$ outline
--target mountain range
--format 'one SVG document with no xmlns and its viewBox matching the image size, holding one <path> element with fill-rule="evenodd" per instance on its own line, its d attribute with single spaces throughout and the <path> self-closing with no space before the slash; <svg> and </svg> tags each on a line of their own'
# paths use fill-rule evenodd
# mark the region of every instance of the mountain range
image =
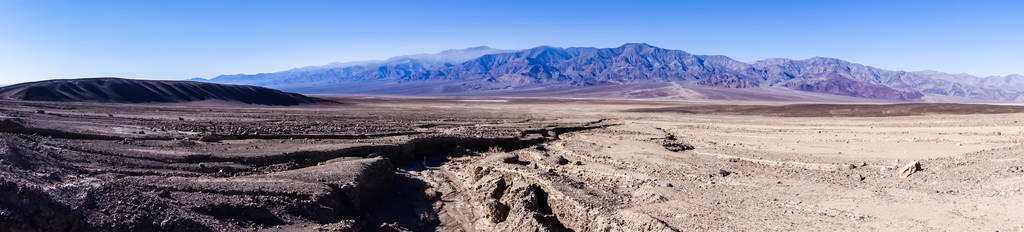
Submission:
<svg viewBox="0 0 1024 232">
<path fill-rule="evenodd" d="M 833 58 L 817 57 L 800 60 L 775 58 L 749 62 L 743 62 L 719 55 L 696 55 L 679 50 L 665 49 L 641 43 L 630 43 L 614 48 L 569 47 L 563 48 L 544 46 L 521 50 L 505 50 L 482 47 L 443 51 L 437 54 L 402 56 L 382 61 L 351 62 L 300 68 L 272 73 L 225 75 L 197 80 L 218 83 L 255 85 L 303 93 L 415 95 L 542 96 L 620 98 L 794 100 L 934 102 L 1024 102 L 1024 76 L 1016 75 L 981 77 L 932 71 L 911 72 L 886 70 Z"/>
</svg>

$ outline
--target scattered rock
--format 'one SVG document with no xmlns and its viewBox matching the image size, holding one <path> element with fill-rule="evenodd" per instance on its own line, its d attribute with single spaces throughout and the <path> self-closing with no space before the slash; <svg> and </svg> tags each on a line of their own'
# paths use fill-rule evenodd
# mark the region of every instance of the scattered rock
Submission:
<svg viewBox="0 0 1024 232">
<path fill-rule="evenodd" d="M 904 178 L 908 177 L 913 174 L 920 170 L 920 163 L 917 161 L 913 161 L 899 169 L 900 176 Z"/>
<path fill-rule="evenodd" d="M 488 196 L 490 199 L 499 200 L 501 199 L 508 186 L 504 178 L 499 177 L 490 184 L 490 188 L 491 190 Z"/>
<path fill-rule="evenodd" d="M 557 160 L 555 160 L 558 165 L 565 165 L 569 163 L 570 161 L 566 159 L 562 156 L 558 156 L 554 158 Z"/>
<path fill-rule="evenodd" d="M 480 180 L 483 176 L 487 174 L 489 172 L 486 172 L 484 168 L 480 166 L 473 167 L 475 168 L 470 169 L 470 173 L 471 180 L 472 182 L 476 182 Z"/>
<path fill-rule="evenodd" d="M 505 221 L 507 217 L 510 210 L 510 207 L 496 200 L 492 199 L 488 199 L 485 203 L 485 211 L 488 217 L 492 223 L 500 223 Z"/>
<path fill-rule="evenodd" d="M 862 181 L 866 178 L 865 177 L 859 174 L 851 174 L 853 175 L 849 175 L 849 177 L 851 180 L 858 181 Z"/>
<path fill-rule="evenodd" d="M 424 225 L 436 225 L 440 223 L 440 221 L 437 215 L 433 213 L 426 211 L 419 213 L 419 219 L 421 224 Z"/>
<path fill-rule="evenodd" d="M 666 143 L 662 146 L 666 149 L 673 152 L 677 152 L 689 150 L 693 150 L 695 149 L 693 146 L 685 144 L 675 143 Z"/>
<path fill-rule="evenodd" d="M 432 201 L 437 200 L 440 198 L 441 193 L 432 188 L 428 188 L 424 190 L 424 195 L 427 199 Z"/>
<path fill-rule="evenodd" d="M 511 155 L 507 157 L 506 157 L 501 161 L 504 163 L 510 164 L 525 165 L 530 164 L 530 162 L 521 160 L 518 155 Z M 534 168 L 536 168 L 536 166 L 534 163 Z"/>
<path fill-rule="evenodd" d="M 205 135 L 199 138 L 199 141 L 206 142 L 216 142 L 220 141 L 220 138 L 218 136 L 210 134 L 211 135 Z"/>
<path fill-rule="evenodd" d="M 410 232 L 412 231 L 408 229 L 403 227 L 397 223 L 384 223 L 382 224 L 381 224 L 378 231 L 387 232 Z"/>
</svg>

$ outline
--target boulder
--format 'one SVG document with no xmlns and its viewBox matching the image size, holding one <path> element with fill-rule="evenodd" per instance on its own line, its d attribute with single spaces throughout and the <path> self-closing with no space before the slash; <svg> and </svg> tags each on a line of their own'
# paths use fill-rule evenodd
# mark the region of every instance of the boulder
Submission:
<svg viewBox="0 0 1024 232">
<path fill-rule="evenodd" d="M 899 169 L 900 176 L 904 178 L 908 177 L 913 174 L 920 170 L 920 163 L 917 161 L 912 161 Z"/>
</svg>

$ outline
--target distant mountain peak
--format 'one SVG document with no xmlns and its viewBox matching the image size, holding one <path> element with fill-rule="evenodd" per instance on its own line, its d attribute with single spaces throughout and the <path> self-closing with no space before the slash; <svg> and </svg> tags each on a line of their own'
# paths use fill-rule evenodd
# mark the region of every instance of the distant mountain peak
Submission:
<svg viewBox="0 0 1024 232">
<path fill-rule="evenodd" d="M 474 51 L 485 50 L 489 50 L 494 49 L 488 46 L 477 46 L 473 47 L 469 47 L 464 49 L 451 49 L 443 51 L 442 52 L 442 53 L 446 52 L 462 50 Z"/>
<path fill-rule="evenodd" d="M 571 56 L 563 49 L 549 46 L 541 46 L 526 50 L 525 55 L 530 58 L 536 59 L 540 59 L 545 62 L 553 60 L 567 59 Z"/>
<path fill-rule="evenodd" d="M 840 64 L 849 62 L 835 58 L 825 57 L 816 56 L 808 59 L 802 60 L 804 61 L 818 63 Z"/>
<path fill-rule="evenodd" d="M 626 43 L 622 45 L 618 48 L 637 48 L 642 49 L 657 48 L 657 47 L 650 45 L 646 43 Z"/>
<path fill-rule="evenodd" d="M 415 60 L 427 62 L 444 63 L 458 63 L 485 55 L 499 53 L 512 52 L 512 50 L 495 49 L 487 46 L 478 46 L 476 47 L 471 47 L 463 49 L 453 49 L 445 50 L 441 52 L 432 54 L 420 54 L 403 56 L 399 56 L 388 59 L 389 61 L 396 60 Z"/>
</svg>

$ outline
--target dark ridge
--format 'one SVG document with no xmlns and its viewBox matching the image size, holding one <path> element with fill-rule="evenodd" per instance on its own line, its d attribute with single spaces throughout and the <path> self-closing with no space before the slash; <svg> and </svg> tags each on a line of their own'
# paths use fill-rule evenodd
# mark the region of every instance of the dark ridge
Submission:
<svg viewBox="0 0 1024 232">
<path fill-rule="evenodd" d="M 41 101 L 81 102 L 130 103 L 177 103 L 201 101 L 218 101 L 261 105 L 284 106 L 319 103 L 325 103 L 329 101 L 257 86 L 216 84 L 200 82 L 183 81 L 138 80 L 114 78 L 88 78 L 84 79 L 60 79 L 18 84 L 0 88 L 0 99 Z"/>
</svg>

